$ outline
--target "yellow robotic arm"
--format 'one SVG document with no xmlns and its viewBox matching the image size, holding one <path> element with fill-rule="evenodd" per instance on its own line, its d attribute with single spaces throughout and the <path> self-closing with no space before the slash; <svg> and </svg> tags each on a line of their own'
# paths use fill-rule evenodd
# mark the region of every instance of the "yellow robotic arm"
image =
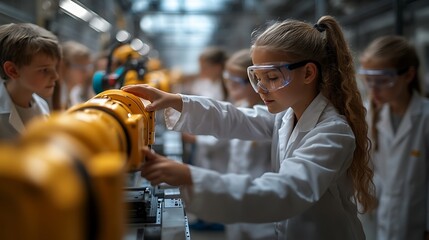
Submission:
<svg viewBox="0 0 429 240">
<path fill-rule="evenodd" d="M 123 196 L 125 173 L 139 170 L 144 159 L 141 150 L 141 146 L 151 146 L 154 142 L 155 117 L 153 112 L 145 112 L 144 107 L 147 102 L 131 94 L 118 90 L 108 90 L 97 95 L 85 103 L 76 106 L 63 113 L 53 115 L 46 120 L 39 119 L 31 123 L 17 144 L 0 144 L 0 239 L 8 240 L 31 239 L 63 239 L 67 240 L 86 239 L 123 239 L 125 225 L 125 206 Z"/>
</svg>

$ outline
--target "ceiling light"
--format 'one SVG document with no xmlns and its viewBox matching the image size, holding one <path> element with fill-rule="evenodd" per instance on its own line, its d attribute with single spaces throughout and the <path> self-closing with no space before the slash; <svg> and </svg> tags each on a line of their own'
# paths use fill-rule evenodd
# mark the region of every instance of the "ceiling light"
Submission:
<svg viewBox="0 0 429 240">
<path fill-rule="evenodd" d="M 110 30 L 111 26 L 111 24 L 102 18 L 98 16 L 94 16 L 89 23 L 89 26 L 95 30 L 99 32 L 106 32 Z"/>
<path fill-rule="evenodd" d="M 75 2 L 70 0 L 61 0 L 60 4 L 60 8 L 73 17 L 76 17 L 85 21 L 89 21 L 90 20 L 92 16 L 91 12 L 86 9 L 86 8 Z"/>
</svg>

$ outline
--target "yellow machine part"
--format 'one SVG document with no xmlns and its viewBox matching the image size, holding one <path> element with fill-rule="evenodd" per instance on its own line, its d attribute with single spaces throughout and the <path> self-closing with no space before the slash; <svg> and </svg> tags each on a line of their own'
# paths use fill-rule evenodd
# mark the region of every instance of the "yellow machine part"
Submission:
<svg viewBox="0 0 429 240">
<path fill-rule="evenodd" d="M 136 71 L 134 70 L 129 70 L 125 76 L 124 85 L 145 84 L 147 84 L 158 89 L 169 92 L 170 90 L 170 82 L 169 75 L 164 70 L 150 71 L 145 74 L 143 80 L 139 79 Z"/>
<path fill-rule="evenodd" d="M 72 155 L 54 143 L 44 143 L 31 145 L 2 147 L 0 161 L 0 223 L 2 227 L 0 234 L 0 239 L 7 240 L 48 240 L 61 239 L 65 240 L 96 239 L 105 239 L 112 240 L 121 239 L 124 233 L 125 223 L 125 208 L 122 202 L 124 178 L 124 155 L 112 153 L 108 154 L 99 154 L 85 160 L 85 164 L 78 159 L 73 158 Z M 67 139 L 68 136 L 58 136 L 58 139 L 73 145 L 73 139 Z M 85 168 L 85 175 L 81 170 Z"/>
<path fill-rule="evenodd" d="M 49 119 L 39 119 L 30 123 L 27 130 L 18 143 L 0 145 L 0 222 L 1 226 L 0 239 L 5 240 L 36 239 L 93 239 L 106 240 L 120 239 L 124 236 L 125 222 L 125 207 L 123 201 L 123 192 L 126 172 L 139 170 L 144 160 L 141 150 L 142 146 L 154 144 L 155 117 L 153 112 L 145 112 L 144 105 L 148 103 L 131 94 L 118 90 L 109 90 L 99 94 L 85 103 L 77 105 L 66 112 L 52 115 Z"/>
<path fill-rule="evenodd" d="M 143 156 L 141 150 L 142 146 L 149 146 L 153 144 L 155 140 L 155 113 L 145 111 L 143 107 L 150 102 L 141 99 L 132 94 L 119 90 L 113 89 L 102 92 L 86 102 L 75 106 L 69 109 L 67 112 L 72 114 L 76 112 L 85 112 L 100 111 L 114 118 L 114 120 L 121 125 L 109 124 L 108 125 L 111 131 L 120 127 L 126 142 L 126 148 L 121 150 L 128 154 L 128 158 L 127 169 L 130 171 L 135 171 L 139 170 L 142 163 Z M 99 138 L 103 135 L 90 134 L 96 138 L 93 142 L 98 142 L 102 148 L 111 137 L 107 137 Z M 91 124 L 92 127 L 98 124 L 96 123 Z M 93 119 L 97 122 L 98 117 Z"/>
<path fill-rule="evenodd" d="M 125 76 L 124 85 L 141 84 L 147 84 L 164 91 L 170 92 L 170 80 L 168 75 L 165 70 L 161 70 L 161 63 L 159 59 L 152 58 L 147 61 L 146 65 L 147 71 L 144 75 L 144 80 L 140 79 L 136 71 L 137 70 L 128 70 Z M 124 44 L 113 51 L 112 57 L 117 64 L 121 65 L 125 63 L 129 59 L 138 59 L 143 57 L 135 50 L 128 44 Z"/>
<path fill-rule="evenodd" d="M 162 68 L 162 64 L 160 60 L 156 58 L 149 58 L 146 65 L 148 71 L 152 71 L 161 70 Z"/>
<path fill-rule="evenodd" d="M 114 50 L 112 56 L 114 61 L 120 63 L 124 63 L 129 59 L 137 59 L 142 57 L 141 54 L 136 51 L 128 44 L 125 44 L 120 46 Z"/>
<path fill-rule="evenodd" d="M 15 239 L 20 240 L 33 239 L 37 240 L 48 239 L 84 239 L 84 232 L 85 218 L 82 209 L 85 195 L 78 176 L 75 172 L 69 156 L 65 156 L 62 152 L 51 146 L 43 146 L 42 152 L 37 144 L 33 147 L 21 149 L 15 146 L 2 147 L 0 158 L 0 206 L 1 210 L 0 219 L 2 226 L 0 233 L 0 239 L 10 240 Z"/>
</svg>

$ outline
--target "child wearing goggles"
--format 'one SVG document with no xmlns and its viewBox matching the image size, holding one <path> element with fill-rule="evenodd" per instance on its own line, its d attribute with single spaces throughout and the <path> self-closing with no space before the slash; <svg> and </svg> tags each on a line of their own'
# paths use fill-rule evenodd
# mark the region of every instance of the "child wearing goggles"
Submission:
<svg viewBox="0 0 429 240">
<path fill-rule="evenodd" d="M 393 87 L 399 77 L 408 71 L 408 68 L 402 69 L 403 70 L 387 69 L 364 69 L 362 68 L 358 70 L 358 74 L 360 78 L 365 84 L 365 86 L 369 88 L 370 89 L 376 89 L 374 88 L 381 89 L 385 89 Z"/>
<path fill-rule="evenodd" d="M 360 58 L 361 68 L 359 72 L 367 87 L 369 99 L 369 115 L 370 137 L 372 141 L 372 158 L 374 169 L 374 180 L 378 205 L 374 212 L 361 216 L 367 236 L 376 239 L 429 239 L 427 223 L 428 219 L 427 211 L 421 211 L 429 208 L 427 190 L 429 186 L 428 181 L 429 143 L 429 101 L 423 98 L 418 74 L 419 60 L 415 49 L 405 38 L 398 36 L 384 36 L 373 40 L 363 52 Z"/>
<path fill-rule="evenodd" d="M 271 140 L 252 140 L 231 139 L 229 142 L 229 156 L 227 172 L 237 174 L 248 174 L 253 178 L 259 177 L 271 169 L 270 151 L 271 147 Z M 263 105 L 261 98 L 253 89 L 247 76 L 247 67 L 252 65 L 252 62 L 250 49 L 243 49 L 232 54 L 225 64 L 224 79 L 230 100 L 236 107 L 251 108 L 256 105 Z M 254 240 L 268 240 L 275 239 L 275 232 L 273 223 L 237 223 L 235 224 L 227 224 L 225 229 L 226 239 L 231 240 L 243 239 Z"/>
<path fill-rule="evenodd" d="M 122 89 L 152 101 L 147 110 L 152 111 L 166 108 L 166 126 L 174 130 L 191 132 L 195 134 L 211 134 L 220 138 L 237 138 L 247 140 L 271 140 L 271 170 L 256 179 L 247 174 L 222 174 L 172 161 L 145 148 L 146 162 L 142 169 L 142 175 L 154 185 L 164 182 L 181 186 L 187 210 L 204 219 L 228 223 L 245 222 L 252 223 L 273 222 L 278 239 L 365 239 L 361 224 L 357 216 L 357 201 L 364 211 L 371 209 L 374 203 L 372 193 L 372 171 L 369 166 L 367 128 L 362 100 L 357 88 L 352 57 L 338 22 L 332 16 L 324 16 L 313 26 L 305 22 L 290 20 L 275 23 L 255 35 L 252 47 L 252 59 L 254 66 L 248 69 L 250 79 L 266 107 L 237 108 L 231 104 L 195 96 L 167 93 L 146 85 L 128 86 Z"/>
<path fill-rule="evenodd" d="M 248 67 L 247 71 L 249 78 L 250 82 L 252 86 L 256 92 L 261 91 L 268 93 L 269 92 L 274 92 L 282 88 L 287 86 L 290 82 L 291 78 L 290 74 L 292 70 L 302 67 L 311 62 L 318 66 L 317 62 L 309 60 L 305 60 L 296 63 L 290 64 L 286 63 L 272 64 L 267 64 L 255 65 Z"/>
</svg>

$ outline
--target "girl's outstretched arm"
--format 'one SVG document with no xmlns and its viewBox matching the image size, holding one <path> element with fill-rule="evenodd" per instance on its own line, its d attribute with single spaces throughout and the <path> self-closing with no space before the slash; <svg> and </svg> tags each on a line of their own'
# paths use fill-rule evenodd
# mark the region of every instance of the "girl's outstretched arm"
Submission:
<svg viewBox="0 0 429 240">
<path fill-rule="evenodd" d="M 164 182 L 170 185 L 175 186 L 192 185 L 192 181 L 191 174 L 190 170 L 187 164 L 184 164 L 157 154 L 152 150 L 145 146 L 142 151 L 145 156 L 145 162 L 142 168 L 141 172 L 142 176 L 146 179 L 153 185 L 157 185 Z"/>
<path fill-rule="evenodd" d="M 165 92 L 156 88 L 150 86 L 146 84 L 140 84 L 136 85 L 128 85 L 121 88 L 121 90 L 131 93 L 139 97 L 149 100 L 152 103 L 146 106 L 146 111 L 154 111 L 164 109 L 170 107 L 180 112 L 182 111 L 182 107 L 183 105 L 181 96 L 177 94 Z"/>
</svg>

